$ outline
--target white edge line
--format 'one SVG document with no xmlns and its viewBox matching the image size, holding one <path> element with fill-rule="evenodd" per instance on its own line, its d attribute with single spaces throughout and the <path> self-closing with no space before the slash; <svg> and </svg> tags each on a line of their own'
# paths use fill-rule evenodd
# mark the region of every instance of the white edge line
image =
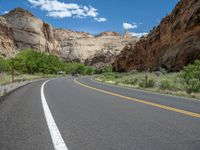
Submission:
<svg viewBox="0 0 200 150">
<path fill-rule="evenodd" d="M 174 98 L 179 98 L 189 101 L 193 100 L 192 101 L 200 102 L 200 100 L 198 99 L 193 98 L 189 98 L 173 95 L 167 94 L 154 92 L 150 91 L 146 91 L 141 89 L 131 88 L 118 85 L 115 85 L 102 82 L 94 80 L 92 76 L 90 79 L 90 80 L 99 84 L 111 86 L 112 88 L 112 86 L 115 87 L 127 89 L 134 91 L 144 92 L 147 93 L 159 95 L 164 96 L 168 96 Z"/>
<path fill-rule="evenodd" d="M 53 117 L 46 100 L 44 92 L 44 87 L 46 83 L 50 81 L 51 80 L 48 80 L 44 82 L 41 87 L 41 99 L 44 112 L 48 128 L 49 128 L 49 130 L 51 137 L 54 147 L 55 150 L 68 150 L 68 149 L 64 141 L 56 124 Z"/>
</svg>

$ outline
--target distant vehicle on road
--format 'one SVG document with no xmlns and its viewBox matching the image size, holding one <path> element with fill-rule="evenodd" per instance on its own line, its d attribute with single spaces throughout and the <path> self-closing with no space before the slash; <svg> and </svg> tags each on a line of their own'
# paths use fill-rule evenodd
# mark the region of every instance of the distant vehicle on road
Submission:
<svg viewBox="0 0 200 150">
<path fill-rule="evenodd" d="M 60 71 L 56 74 L 63 75 L 64 75 L 64 71 Z"/>
</svg>

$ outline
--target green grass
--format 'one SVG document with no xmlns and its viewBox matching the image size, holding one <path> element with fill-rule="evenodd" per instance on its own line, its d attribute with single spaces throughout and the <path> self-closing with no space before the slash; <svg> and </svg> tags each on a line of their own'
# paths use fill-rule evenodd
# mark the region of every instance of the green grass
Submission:
<svg viewBox="0 0 200 150">
<path fill-rule="evenodd" d="M 189 93 L 187 90 L 187 86 L 186 84 L 180 76 L 180 73 L 164 73 L 158 72 L 148 73 L 147 88 L 146 85 L 146 73 L 143 73 L 138 72 L 134 73 L 105 73 L 101 75 L 95 77 L 95 80 L 106 83 L 118 85 L 128 87 L 139 89 L 143 89 L 143 90 L 161 93 L 179 96 L 185 97 L 192 98 L 200 99 L 200 93 L 196 92 L 197 93 Z"/>
</svg>

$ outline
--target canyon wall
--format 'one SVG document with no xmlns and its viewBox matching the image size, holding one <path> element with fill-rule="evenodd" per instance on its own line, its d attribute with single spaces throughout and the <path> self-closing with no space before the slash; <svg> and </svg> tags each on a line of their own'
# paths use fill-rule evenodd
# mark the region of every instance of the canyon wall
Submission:
<svg viewBox="0 0 200 150">
<path fill-rule="evenodd" d="M 153 29 L 146 37 L 142 37 L 135 45 L 130 45 L 126 46 L 119 56 L 118 56 L 113 64 L 114 71 L 130 71 L 135 69 L 142 71 L 147 69 L 152 70 L 156 70 L 161 67 L 166 69 L 170 71 L 178 71 L 182 69 L 186 65 L 193 62 L 197 59 L 200 59 L 200 0 L 181 0 L 176 6 L 170 15 L 166 16 L 157 27 L 153 28 Z"/>
<path fill-rule="evenodd" d="M 0 21 L 0 28 L 4 33 L 0 36 L 2 37 L 0 40 L 2 46 L 0 46 L 0 53 L 8 57 L 13 56 L 11 55 L 20 50 L 32 49 L 50 53 L 55 54 L 59 56 L 63 59 L 68 62 L 75 61 L 85 63 L 99 67 L 112 63 L 117 55 L 119 55 L 124 46 L 129 43 L 134 43 L 139 39 L 132 36 L 122 36 L 115 32 L 103 32 L 96 36 L 90 34 L 85 32 L 78 32 L 70 30 L 62 29 L 55 29 L 49 24 L 37 18 L 31 13 L 21 8 L 17 8 L 2 16 Z M 7 40 L 4 38 L 5 34 L 10 41 Z M 6 46 L 5 40 L 7 44 L 11 46 Z"/>
<path fill-rule="evenodd" d="M 61 54 L 62 57 L 67 61 L 75 61 L 84 62 L 89 65 L 93 65 L 97 67 L 101 67 L 108 64 L 111 64 L 116 56 L 119 55 L 124 46 L 128 43 L 134 43 L 138 39 L 134 37 L 130 37 L 122 36 L 115 32 L 105 32 L 100 34 L 96 36 L 94 36 L 84 32 L 77 32 L 69 30 L 60 29 L 56 29 L 55 32 L 55 38 L 57 39 L 58 43 L 58 49 Z M 99 55 L 103 55 L 103 58 L 99 59 Z M 112 55 L 107 55 L 108 53 Z"/>
</svg>

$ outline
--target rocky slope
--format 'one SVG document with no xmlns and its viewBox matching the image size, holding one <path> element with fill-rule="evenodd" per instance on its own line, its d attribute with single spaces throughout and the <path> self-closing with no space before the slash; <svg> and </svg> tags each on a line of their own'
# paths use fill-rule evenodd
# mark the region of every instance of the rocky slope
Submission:
<svg viewBox="0 0 200 150">
<path fill-rule="evenodd" d="M 6 19 L 6 21 L 11 25 L 13 32 L 13 36 L 16 41 L 18 49 L 23 50 L 31 48 L 32 49 L 44 51 L 52 53 L 58 53 L 57 49 L 56 48 L 56 41 L 54 37 L 54 34 L 52 26 L 50 24 L 46 23 L 39 19 L 29 12 L 21 8 L 17 8 L 2 16 Z"/>
<path fill-rule="evenodd" d="M 157 27 L 152 30 L 147 37 L 143 37 L 137 42 L 135 46 L 133 45 L 126 46 L 122 52 L 117 58 L 113 64 L 114 70 L 117 71 L 129 71 L 134 69 L 141 70 L 141 71 L 146 69 L 155 70 L 161 67 L 165 68 L 172 71 L 176 71 L 182 69 L 186 65 L 193 62 L 195 60 L 200 58 L 200 0 L 181 0 L 177 5 L 170 15 L 166 16 Z"/>
<path fill-rule="evenodd" d="M 60 29 L 55 29 L 55 38 L 57 39 L 58 43 L 58 49 L 61 55 L 65 60 L 69 61 L 73 61 L 73 60 L 81 62 L 84 62 L 90 65 L 94 65 L 98 67 L 100 67 L 108 63 L 109 63 L 113 62 L 113 58 L 119 54 L 123 48 L 127 43 L 133 43 L 138 39 L 134 37 L 129 37 L 129 38 L 122 36 L 115 32 L 105 32 L 100 34 L 96 36 L 91 35 L 87 33 L 81 32 L 77 32 L 68 30 Z M 102 58 L 101 55 L 106 55 L 106 56 Z M 107 55 L 109 53 L 112 55 Z"/>
<path fill-rule="evenodd" d="M 8 23 L 6 22 L 5 18 L 1 17 L 0 18 L 0 55 L 7 57 L 9 57 L 13 55 L 14 55 L 15 51 L 17 47 L 16 46 L 15 39 L 13 37 L 13 33 L 12 29 Z"/>
<path fill-rule="evenodd" d="M 86 62 L 91 65 L 101 66 L 105 64 L 113 62 L 116 55 L 118 55 L 123 48 L 127 43 L 134 43 L 138 38 L 127 36 L 121 36 L 115 32 L 104 32 L 96 36 L 90 35 L 89 33 L 72 31 L 63 29 L 53 29 L 51 25 L 37 18 L 31 13 L 21 8 L 17 8 L 7 13 L 1 17 L 4 23 L 0 23 L 1 25 L 0 27 L 4 33 L 0 41 L 1 45 L 3 43 L 4 45 L 0 51 L 3 55 L 10 56 L 16 49 L 19 50 L 31 49 L 43 51 L 59 55 L 62 58 L 67 61 L 71 61 Z M 5 33 L 7 33 L 8 38 L 10 38 L 10 42 L 14 42 L 9 47 L 3 42 Z"/>
</svg>

